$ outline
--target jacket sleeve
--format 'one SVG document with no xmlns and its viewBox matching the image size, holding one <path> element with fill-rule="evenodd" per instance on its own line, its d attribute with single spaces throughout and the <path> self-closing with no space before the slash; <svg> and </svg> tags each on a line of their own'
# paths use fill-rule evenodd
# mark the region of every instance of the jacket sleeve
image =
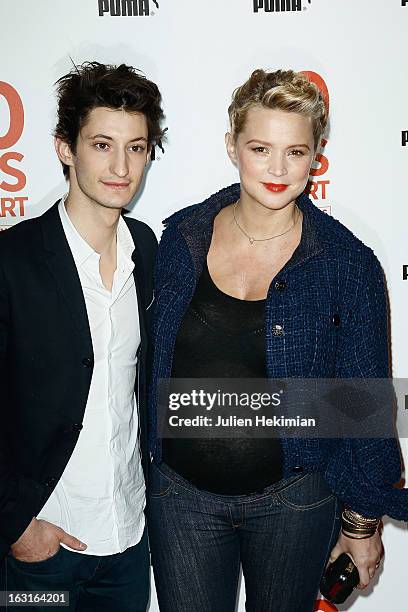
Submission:
<svg viewBox="0 0 408 612">
<path fill-rule="evenodd" d="M 6 554 L 11 546 L 22 534 L 35 515 L 36 510 L 44 492 L 43 487 L 37 483 L 13 472 L 13 466 L 10 466 L 9 453 L 6 442 L 5 435 L 8 411 L 13 409 L 8 400 L 7 393 L 8 385 L 7 374 L 10 316 L 8 293 L 3 271 L 0 265 L 0 388 L 1 392 L 0 401 L 1 420 L 0 435 L 0 559 Z"/>
<path fill-rule="evenodd" d="M 350 438 L 339 441 L 334 452 L 329 459 L 325 474 L 334 491 L 341 500 L 355 510 L 366 516 L 381 516 L 385 514 L 401 520 L 408 520 L 408 490 L 393 487 L 401 478 L 401 456 L 398 442 L 395 437 L 390 436 L 382 438 Z M 390 371 L 389 346 L 389 332 L 387 298 L 384 275 L 380 265 L 374 254 L 370 251 L 368 264 L 361 267 L 359 286 L 349 319 L 342 328 L 339 340 L 336 365 L 336 378 L 388 378 Z M 393 420 L 393 404 L 389 404 L 389 420 Z"/>
</svg>

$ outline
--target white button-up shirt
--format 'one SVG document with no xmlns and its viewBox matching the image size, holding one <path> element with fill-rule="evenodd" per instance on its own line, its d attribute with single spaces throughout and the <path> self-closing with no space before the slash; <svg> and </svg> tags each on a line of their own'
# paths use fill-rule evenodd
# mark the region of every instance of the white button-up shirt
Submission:
<svg viewBox="0 0 408 612">
<path fill-rule="evenodd" d="M 114 274 L 112 290 L 107 290 L 103 284 L 99 269 L 100 257 L 78 233 L 66 212 L 64 198 L 59 205 L 59 212 L 64 231 L 76 265 L 85 300 L 94 352 L 94 369 L 81 432 L 73 453 L 56 487 L 37 518 L 49 521 L 86 543 L 88 547 L 82 554 L 107 555 L 121 552 L 138 543 L 144 531 L 145 484 L 141 464 L 138 434 L 138 415 L 134 390 L 138 347 L 140 343 L 140 333 L 136 292 L 133 274 L 134 265 L 131 256 L 134 250 L 132 236 L 123 219 L 119 219 L 117 231 L 117 268 Z"/>
</svg>

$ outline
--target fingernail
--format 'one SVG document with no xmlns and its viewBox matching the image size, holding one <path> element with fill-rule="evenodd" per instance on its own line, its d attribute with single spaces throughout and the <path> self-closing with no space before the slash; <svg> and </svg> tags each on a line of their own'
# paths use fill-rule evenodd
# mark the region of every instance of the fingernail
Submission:
<svg viewBox="0 0 408 612">
<path fill-rule="evenodd" d="M 82 549 L 86 549 L 86 544 L 82 543 L 81 541 L 80 544 L 80 548 Z"/>
</svg>

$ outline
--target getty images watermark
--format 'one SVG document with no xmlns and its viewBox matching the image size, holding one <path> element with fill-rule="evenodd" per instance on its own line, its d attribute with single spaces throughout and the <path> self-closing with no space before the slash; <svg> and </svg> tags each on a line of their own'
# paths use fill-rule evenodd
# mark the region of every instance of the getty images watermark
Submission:
<svg viewBox="0 0 408 612">
<path fill-rule="evenodd" d="M 292 379 L 169 379 L 160 381 L 158 392 L 158 414 L 159 436 L 166 438 L 226 438 L 274 437 L 333 438 L 365 438 L 408 437 L 408 381 L 404 379 Z"/>
<path fill-rule="evenodd" d="M 168 423 L 170 427 L 206 427 L 210 428 L 215 427 L 227 428 L 236 427 L 316 427 L 316 422 L 314 418 L 301 418 L 298 414 L 295 418 L 275 415 L 269 417 L 262 415 L 240 417 L 235 414 L 226 414 L 227 409 L 248 409 L 256 412 L 264 408 L 279 407 L 282 401 L 283 390 L 274 393 L 262 392 L 238 392 L 222 391 L 218 389 L 214 392 L 210 392 L 203 389 L 192 389 L 188 392 L 170 392 L 168 399 L 168 411 L 177 411 L 183 408 L 197 408 L 207 412 L 215 410 L 219 412 L 215 417 L 199 414 L 192 416 L 183 416 L 172 414 L 168 414 Z"/>
</svg>

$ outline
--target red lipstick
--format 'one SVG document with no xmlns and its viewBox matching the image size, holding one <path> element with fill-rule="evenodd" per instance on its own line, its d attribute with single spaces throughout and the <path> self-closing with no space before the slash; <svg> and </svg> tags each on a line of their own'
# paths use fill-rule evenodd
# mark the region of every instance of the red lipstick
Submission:
<svg viewBox="0 0 408 612">
<path fill-rule="evenodd" d="M 282 192 L 286 190 L 288 186 L 287 184 L 263 183 L 263 184 L 267 190 L 277 193 Z"/>
</svg>

